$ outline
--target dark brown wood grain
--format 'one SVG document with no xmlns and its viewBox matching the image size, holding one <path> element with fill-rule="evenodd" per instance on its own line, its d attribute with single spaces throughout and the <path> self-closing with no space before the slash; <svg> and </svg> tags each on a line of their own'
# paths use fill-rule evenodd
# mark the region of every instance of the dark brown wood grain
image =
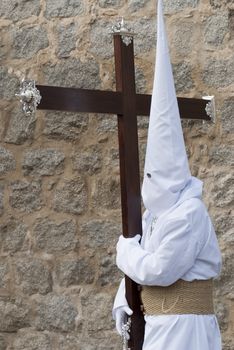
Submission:
<svg viewBox="0 0 234 350">
<path fill-rule="evenodd" d="M 122 112 L 122 97 L 120 93 L 110 91 L 92 90 L 81 89 L 49 86 L 37 85 L 42 97 L 41 103 L 39 104 L 38 109 L 45 110 L 58 110 L 62 111 L 96 113 L 102 113 L 117 114 Z"/>
<path fill-rule="evenodd" d="M 138 145 L 137 120 L 135 81 L 133 42 L 130 46 L 125 46 L 122 41 L 120 36 L 114 36 L 115 59 L 116 79 L 116 85 L 117 91 L 122 92 L 122 103 L 123 109 L 122 114 L 118 114 L 118 124 L 119 142 L 120 164 L 121 190 L 122 211 L 123 235 L 126 237 L 134 236 L 136 234 L 142 234 L 141 205 L 140 180 Z M 140 299 L 137 284 L 127 277 L 125 278 L 126 288 L 126 296 L 129 306 L 133 311 L 131 333 L 131 339 L 129 343 L 129 348 L 133 350 L 142 350 L 144 335 L 144 318 L 140 308 Z"/>
<path fill-rule="evenodd" d="M 202 99 L 188 98 L 179 97 L 177 98 L 180 112 L 180 115 L 182 119 L 200 119 L 209 121 L 211 120 L 209 116 L 207 114 L 205 110 L 206 105 L 207 103 L 208 102 Z M 150 112 L 151 101 L 152 95 L 137 94 L 136 101 L 137 107 L 136 105 L 137 115 L 144 116 L 149 116 Z"/>
<path fill-rule="evenodd" d="M 40 91 L 42 98 L 41 102 L 37 108 L 41 110 L 54 110 L 93 113 L 115 114 L 119 115 L 123 114 L 123 102 L 124 96 L 122 92 L 82 89 L 62 87 L 37 85 L 37 87 Z M 185 98 L 178 97 L 178 101 L 181 117 L 182 119 L 197 119 L 210 120 L 205 111 L 205 109 L 207 102 L 201 99 Z M 151 95 L 136 94 L 135 98 L 136 104 L 136 114 L 139 116 L 149 116 L 151 103 Z"/>
</svg>

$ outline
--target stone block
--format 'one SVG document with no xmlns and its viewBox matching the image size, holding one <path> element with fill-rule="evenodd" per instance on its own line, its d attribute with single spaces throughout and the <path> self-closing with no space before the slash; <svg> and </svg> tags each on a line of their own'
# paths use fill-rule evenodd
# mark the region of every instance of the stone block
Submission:
<svg viewBox="0 0 234 350">
<path fill-rule="evenodd" d="M 60 112 L 56 112 L 47 112 L 45 116 L 45 127 L 43 131 L 44 135 L 51 139 L 56 139 L 68 141 L 79 140 L 82 134 L 87 130 L 88 126 L 88 116 L 83 114 L 79 114 Z"/>
<path fill-rule="evenodd" d="M 136 92 L 142 94 L 148 93 L 147 92 L 146 88 L 147 84 L 147 81 L 143 71 L 140 67 L 136 66 L 135 69 L 135 74 L 136 88 Z"/>
<path fill-rule="evenodd" d="M 99 115 L 97 117 L 97 130 L 98 134 L 103 135 L 103 133 L 117 133 L 118 128 L 117 123 L 117 119 L 115 116 Z M 112 134 L 111 137 L 113 137 Z"/>
<path fill-rule="evenodd" d="M 106 249 L 108 248 L 114 251 L 119 236 L 121 231 L 121 225 L 113 221 L 108 220 L 92 219 L 80 225 L 80 233 L 79 237 L 81 237 L 80 243 L 85 245 L 87 248 L 91 248 L 95 250 L 100 248 Z"/>
<path fill-rule="evenodd" d="M 63 153 L 57 150 L 53 149 L 39 149 L 33 150 L 27 152 L 24 157 L 22 167 L 24 175 L 36 176 L 44 176 L 59 175 L 63 173 L 64 169 L 64 163 L 65 157 Z"/>
<path fill-rule="evenodd" d="M 99 67 L 98 63 L 92 59 L 86 61 L 82 61 L 78 59 L 72 58 L 66 58 L 68 59 L 61 60 L 60 63 L 55 64 L 50 62 L 42 67 L 42 70 L 44 74 L 44 78 L 45 84 L 53 85 L 58 86 L 72 87 L 81 88 L 91 89 L 100 88 L 100 84 Z"/>
<path fill-rule="evenodd" d="M 218 287 L 218 295 L 220 296 L 221 295 L 225 296 L 225 300 L 226 300 L 233 296 L 233 279 L 234 259 L 234 254 L 233 249 L 229 249 L 228 251 L 227 249 L 224 251 L 222 251 L 222 269 L 221 274 L 219 277 L 216 282 L 216 286 Z M 221 299 L 220 297 L 218 298 Z"/>
<path fill-rule="evenodd" d="M 75 335 L 68 335 L 64 336 L 60 335 L 58 338 L 58 350 L 79 350 L 83 348 L 83 349 L 87 350 L 91 350 L 91 348 L 85 344 L 84 343 L 80 338 L 79 334 Z"/>
<path fill-rule="evenodd" d="M 130 27 L 132 27 L 134 32 L 138 34 L 137 35 L 134 42 L 134 50 L 136 55 L 140 57 L 142 57 L 142 55 L 148 55 L 150 51 L 155 50 L 152 52 L 155 52 L 156 42 L 156 31 L 155 18 L 149 18 L 144 17 L 142 18 L 136 19 L 133 23 L 129 22 Z"/>
<path fill-rule="evenodd" d="M 222 350 L 233 350 L 234 344 L 233 337 L 231 336 L 230 338 L 226 336 L 225 339 L 223 336 L 222 343 Z"/>
<path fill-rule="evenodd" d="M 99 332 L 103 332 L 103 330 L 109 330 L 113 329 L 113 325 L 112 316 L 110 311 L 112 308 L 113 301 L 111 295 L 106 293 L 99 293 L 95 290 L 84 292 L 81 298 L 82 316 L 83 314 L 86 321 L 86 329 L 89 335 L 91 336 Z M 92 315 L 92 317 L 89 316 Z"/>
<path fill-rule="evenodd" d="M 233 221 L 234 223 L 233 215 L 230 213 L 226 223 L 227 231 L 223 231 L 222 234 L 222 239 L 223 243 L 226 247 L 230 247 L 232 250 L 234 247 L 234 236 Z M 234 300 L 234 291 L 232 294 Z M 231 227 L 229 226 L 232 225 Z"/>
<path fill-rule="evenodd" d="M 9 172 L 13 170 L 15 170 L 16 164 L 16 163 L 15 159 L 13 155 L 10 151 L 3 147 L 0 147 L 0 176 L 4 175 Z"/>
<path fill-rule="evenodd" d="M 26 181 L 16 181 L 11 184 L 11 191 L 9 200 L 11 207 L 20 211 L 30 213 L 37 210 L 40 210 L 42 206 L 41 193 L 41 181 L 35 181 L 29 182 L 25 180 Z"/>
<path fill-rule="evenodd" d="M 113 25 L 110 21 L 106 20 L 98 19 L 98 20 L 94 22 L 91 26 L 90 33 L 90 50 L 94 55 L 99 57 L 102 59 L 108 59 L 112 58 L 114 54 L 113 41 L 112 35 L 110 35 L 112 25 Z M 103 42 L 105 42 L 105 45 L 103 45 Z"/>
<path fill-rule="evenodd" d="M 72 165 L 73 171 L 78 172 L 78 174 L 87 175 L 87 174 L 92 175 L 96 174 L 101 170 L 102 164 L 102 159 L 101 155 L 102 155 L 100 148 L 95 145 L 91 145 L 93 146 L 90 146 L 84 150 L 78 150 L 73 154 L 72 159 Z"/>
<path fill-rule="evenodd" d="M 112 330 L 105 330 L 105 328 L 102 334 L 99 330 L 90 331 L 87 336 L 81 339 L 80 341 L 81 347 L 70 348 L 67 350 L 74 350 L 72 349 L 78 350 L 82 349 L 89 350 L 118 350 L 123 348 L 122 341 L 121 337 L 117 334 L 116 330 L 110 331 Z M 112 320 L 112 325 L 114 324 Z M 63 350 L 62 347 L 61 350 Z"/>
<path fill-rule="evenodd" d="M 32 115 L 33 116 L 25 116 L 22 110 L 22 108 L 19 102 L 18 103 L 18 108 L 10 112 L 9 113 L 9 123 L 6 130 L 6 134 L 4 138 L 5 143 L 10 143 L 18 145 L 20 145 L 24 143 L 29 140 L 29 141 L 33 139 L 34 132 L 36 123 L 36 117 Z M 14 93 L 18 92 L 15 89 Z"/>
<path fill-rule="evenodd" d="M 215 123 L 201 120 L 192 120 L 186 119 L 188 120 L 183 119 L 182 121 L 183 127 L 185 131 L 184 134 L 186 139 L 186 135 L 188 134 L 190 139 L 199 139 L 203 136 L 204 137 L 206 137 L 212 141 L 212 143 L 214 142 L 215 134 L 216 130 L 215 129 L 216 124 Z"/>
<path fill-rule="evenodd" d="M 25 19 L 31 16 L 38 16 L 40 12 L 40 0 L 30 0 L 30 6 L 28 0 L 13 0 L 9 1 L 7 0 L 3 0 L 1 1 L 0 12 L 0 17 L 1 17 L 15 21 L 19 21 L 20 20 Z"/>
<path fill-rule="evenodd" d="M 214 178 L 214 182 L 212 190 L 212 196 L 213 202 L 216 207 L 223 208 L 233 204 L 234 196 L 233 197 L 234 179 L 233 174 L 224 172 L 219 172 L 215 174 Z"/>
<path fill-rule="evenodd" d="M 218 0 L 211 0 L 209 1 L 211 6 L 212 6 L 212 8 L 216 9 L 220 9 L 222 7 L 227 7 L 230 3 L 230 5 L 234 2 L 231 0 L 224 0 L 221 2 Z"/>
<path fill-rule="evenodd" d="M 11 57 L 15 59 L 22 59 L 31 58 L 35 55 L 41 50 L 49 46 L 49 43 L 46 29 L 41 26 L 30 26 L 28 27 L 24 27 L 20 29 L 17 27 L 13 33 L 13 42 L 12 46 Z"/>
<path fill-rule="evenodd" d="M 32 330 L 19 331 L 13 343 L 13 350 L 52 350 L 52 345 L 49 337 L 47 334 L 40 332 L 36 332 Z"/>
<path fill-rule="evenodd" d="M 71 180 L 66 180 L 60 185 L 56 189 L 54 194 L 53 203 L 53 207 L 55 211 L 73 214 L 82 214 L 87 207 L 87 188 L 84 179 L 81 177 L 77 177 Z"/>
<path fill-rule="evenodd" d="M 174 77 L 176 89 L 177 93 L 186 92 L 187 92 L 193 88 L 194 86 L 194 82 L 192 76 L 192 68 L 188 63 L 183 61 L 177 64 L 174 64 L 173 67 Z"/>
<path fill-rule="evenodd" d="M 34 259 L 33 257 L 29 257 L 22 259 L 16 259 L 14 263 L 15 269 L 16 281 L 16 285 L 21 289 L 24 294 L 30 295 L 38 293 L 41 294 L 46 294 L 52 290 L 52 277 L 50 272 L 46 265 L 42 261 L 38 259 Z"/>
<path fill-rule="evenodd" d="M 99 0 L 98 3 L 98 4 L 101 8 L 105 8 L 112 7 L 117 8 L 121 6 L 122 4 L 123 6 L 123 0 Z"/>
<path fill-rule="evenodd" d="M 149 132 L 148 131 L 149 121 L 149 117 L 147 116 L 139 116 L 138 119 L 138 129 L 139 135 L 143 141 L 144 142 L 146 142 L 146 135 L 145 131 Z M 144 136 L 141 136 L 141 132 L 144 131 L 142 134 Z M 144 144 L 140 144 L 140 147 L 144 146 L 142 145 Z"/>
<path fill-rule="evenodd" d="M 64 296 L 60 295 L 60 296 L 53 294 L 46 295 L 48 296 L 38 298 L 36 301 L 36 308 L 35 313 L 36 311 L 35 325 L 36 329 L 41 331 L 48 330 L 46 331 L 66 332 L 70 332 L 75 330 L 75 325 L 76 317 L 78 316 L 78 312 L 76 307 L 71 301 L 69 297 Z"/>
<path fill-rule="evenodd" d="M 234 83 L 234 77 L 233 73 L 234 69 L 234 59 L 232 58 L 230 59 L 219 59 L 221 60 L 212 59 L 208 60 L 204 68 L 203 73 L 203 81 L 208 85 L 206 86 L 210 86 L 218 88 L 228 87 L 230 85 Z"/>
<path fill-rule="evenodd" d="M 110 285 L 110 286 L 117 285 L 119 280 L 120 280 L 120 274 L 118 269 L 116 265 L 115 256 L 116 255 L 112 255 L 110 256 L 102 257 L 101 261 L 100 262 L 99 272 L 98 281 L 99 282 L 101 286 L 105 286 Z"/>
<path fill-rule="evenodd" d="M 4 186 L 0 184 L 0 216 L 2 216 L 4 212 Z"/>
<path fill-rule="evenodd" d="M 222 211 L 222 212 L 221 216 L 219 212 L 217 212 L 214 216 L 213 214 L 214 220 L 214 224 L 215 230 L 217 235 L 221 237 L 227 247 L 228 246 L 231 244 L 233 244 L 234 238 L 233 232 L 234 222 L 234 218 L 231 212 L 232 211 Z"/>
<path fill-rule="evenodd" d="M 151 1 L 147 0 L 129 0 L 128 2 L 128 6 L 130 10 L 131 14 L 132 12 L 136 12 L 140 10 L 145 7 L 146 7 L 146 5 Z"/>
<path fill-rule="evenodd" d="M 219 0 L 211 0 L 209 1 L 211 6 L 216 9 L 216 8 L 220 8 L 222 5 Z"/>
<path fill-rule="evenodd" d="M 1 34 L 0 51 L 0 62 L 3 62 L 7 57 L 10 52 L 9 41 L 9 32 L 8 28 L 3 28 L 3 26 L 2 26 L 1 30 Z"/>
<path fill-rule="evenodd" d="M 192 21 L 180 21 L 178 20 L 173 28 L 170 33 L 172 37 L 172 48 L 174 48 L 177 53 L 182 56 L 187 55 L 191 53 L 194 47 L 196 30 L 195 26 L 196 24 Z"/>
<path fill-rule="evenodd" d="M 85 9 L 85 2 L 82 0 L 56 0 L 58 1 L 51 0 L 47 0 L 46 5 L 45 15 L 48 19 L 56 17 L 71 17 L 83 14 Z"/>
<path fill-rule="evenodd" d="M 220 145 L 222 146 L 215 146 L 210 149 L 209 154 L 210 161 L 215 164 L 221 166 L 229 166 L 227 165 L 233 166 L 234 164 L 234 146 Z"/>
<path fill-rule="evenodd" d="M 208 17 L 205 22 L 204 37 L 205 42 L 209 44 L 214 46 L 218 46 L 223 43 L 225 37 L 228 32 L 229 28 L 229 23 L 228 12 L 222 11 L 219 12 L 219 13 Z"/>
<path fill-rule="evenodd" d="M 121 208 L 120 199 L 120 187 L 119 178 L 115 177 L 111 176 L 113 177 L 108 177 L 97 179 L 93 185 L 91 192 L 92 200 L 92 204 L 93 208 L 98 208 L 98 212 L 101 208 L 106 209 L 119 209 Z"/>
<path fill-rule="evenodd" d="M 226 306 L 226 305 L 219 301 L 218 300 L 215 304 L 215 313 L 217 317 L 221 332 L 223 332 L 227 330 L 228 328 L 228 310 Z"/>
<path fill-rule="evenodd" d="M 56 269 L 56 273 L 59 285 L 65 287 L 67 287 L 75 285 L 80 285 L 89 284 L 93 283 L 95 275 L 95 271 L 94 268 L 87 259 L 83 258 L 80 258 L 82 259 L 68 261 L 64 261 L 59 264 Z"/>
<path fill-rule="evenodd" d="M 36 220 L 34 228 L 35 244 L 36 248 L 48 253 L 62 252 L 64 253 L 75 250 L 77 246 L 76 225 L 74 221 L 64 221 L 60 223 L 57 223 L 47 218 L 44 218 Z"/>
<path fill-rule="evenodd" d="M 94 332 L 92 332 L 91 338 L 90 336 L 85 339 L 82 339 L 81 343 L 83 347 L 87 350 L 118 350 L 122 348 L 123 347 L 121 337 L 120 337 L 114 332 L 113 332 L 107 331 L 109 332 L 104 332 L 104 336 L 101 336 L 100 332 L 96 332 L 96 336 Z M 80 350 L 80 348 L 77 348 L 77 350 Z"/>
<path fill-rule="evenodd" d="M 108 170 L 108 173 L 111 174 L 119 176 L 119 153 L 118 149 L 114 148 L 108 148 L 103 155 L 102 162 L 103 160 L 103 168 Z"/>
<path fill-rule="evenodd" d="M 24 243 L 28 228 L 27 227 L 24 223 L 12 217 L 9 220 L 4 223 L 1 224 L 0 229 L 0 239 L 2 248 L 4 252 L 7 252 L 14 253 L 23 249 Z"/>
<path fill-rule="evenodd" d="M 104 330 L 103 334 L 98 333 L 96 338 L 93 333 L 91 337 L 88 335 L 82 337 L 78 335 L 70 335 L 64 336 L 60 335 L 57 339 L 58 344 L 58 348 L 55 350 L 84 350 L 82 349 L 89 350 L 118 350 L 122 348 L 121 339 L 114 330 L 113 332 Z"/>
<path fill-rule="evenodd" d="M 221 112 L 222 128 L 223 132 L 228 134 L 234 132 L 234 98 L 230 98 L 226 100 L 225 101 L 221 108 Z"/>
<path fill-rule="evenodd" d="M 234 37 L 234 9 L 230 9 L 229 12 L 229 25 L 230 39 L 232 40 Z"/>
<path fill-rule="evenodd" d="M 199 4 L 199 0 L 176 0 L 170 1 L 172 0 L 168 0 L 164 1 L 164 9 L 165 13 L 173 13 L 178 12 L 187 8 L 196 8 L 198 5 Z"/>
<path fill-rule="evenodd" d="M 110 148 L 106 154 L 104 154 L 103 160 L 104 168 L 108 168 L 110 172 L 118 173 L 119 175 L 119 150 L 115 148 Z"/>
<path fill-rule="evenodd" d="M 71 51 L 75 49 L 76 48 L 77 30 L 76 26 L 74 22 L 72 22 L 67 25 L 61 24 L 57 27 L 58 47 L 56 51 L 57 56 L 60 58 L 70 57 L 69 56 L 71 52 Z"/>
<path fill-rule="evenodd" d="M 2 259 L 1 257 L 0 262 L 0 288 L 7 288 L 9 280 L 9 275 L 8 277 L 9 271 L 9 266 L 6 259 Z"/>
<path fill-rule="evenodd" d="M 29 325 L 29 313 L 28 306 L 19 299 L 12 300 L 2 299 L 0 301 L 0 315 L 1 313 L 0 322 L 0 332 L 9 332 L 7 333 L 15 332 L 22 328 L 28 327 Z"/>
<path fill-rule="evenodd" d="M 7 344 L 3 336 L 0 336 L 0 350 L 6 350 L 7 348 Z"/>
</svg>

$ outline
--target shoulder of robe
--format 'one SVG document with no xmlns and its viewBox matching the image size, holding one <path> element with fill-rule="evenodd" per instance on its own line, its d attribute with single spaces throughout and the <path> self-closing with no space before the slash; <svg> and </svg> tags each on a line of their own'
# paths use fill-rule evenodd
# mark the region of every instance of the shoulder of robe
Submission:
<svg viewBox="0 0 234 350">
<path fill-rule="evenodd" d="M 184 228 L 189 226 L 194 233 L 198 229 L 200 233 L 205 228 L 210 220 L 209 215 L 205 206 L 202 200 L 198 198 L 192 198 L 186 200 L 179 205 L 175 209 L 168 213 L 168 215 L 164 217 L 164 223 L 180 223 Z"/>
<path fill-rule="evenodd" d="M 175 221 L 178 220 L 181 222 L 187 222 L 190 228 L 190 236 L 194 238 L 195 241 L 199 243 L 200 248 L 203 246 L 209 234 L 211 220 L 208 213 L 205 205 L 201 199 L 197 198 L 192 198 L 185 201 L 173 211 L 170 216 L 169 220 Z"/>
<path fill-rule="evenodd" d="M 176 236 L 183 236 L 184 233 L 187 233 L 189 237 L 194 239 L 198 243 L 200 247 L 204 245 L 204 239 L 205 241 L 208 233 L 209 233 L 210 221 L 209 215 L 205 206 L 202 200 L 198 198 L 190 198 L 181 203 L 181 204 L 168 213 L 158 220 L 153 231 L 153 235 L 160 241 L 169 234 L 171 234 L 175 237 Z"/>
<path fill-rule="evenodd" d="M 188 199 L 183 202 L 171 212 L 170 212 L 168 216 L 168 220 L 174 220 L 178 219 L 183 220 L 187 220 L 192 224 L 196 223 L 197 220 L 205 219 L 208 215 L 207 210 L 202 200 L 198 198 L 191 198 L 189 199 Z"/>
</svg>

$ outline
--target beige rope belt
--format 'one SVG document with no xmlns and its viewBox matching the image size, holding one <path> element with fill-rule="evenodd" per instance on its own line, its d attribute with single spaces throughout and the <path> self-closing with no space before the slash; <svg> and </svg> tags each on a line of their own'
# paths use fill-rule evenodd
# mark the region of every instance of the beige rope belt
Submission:
<svg viewBox="0 0 234 350">
<path fill-rule="evenodd" d="M 146 315 L 156 315 L 189 314 L 195 314 L 202 315 L 214 313 L 213 302 L 213 280 L 197 280 L 190 282 L 179 280 L 168 287 L 152 286 L 142 286 L 141 293 L 141 297 L 143 306 L 143 310 Z"/>
</svg>

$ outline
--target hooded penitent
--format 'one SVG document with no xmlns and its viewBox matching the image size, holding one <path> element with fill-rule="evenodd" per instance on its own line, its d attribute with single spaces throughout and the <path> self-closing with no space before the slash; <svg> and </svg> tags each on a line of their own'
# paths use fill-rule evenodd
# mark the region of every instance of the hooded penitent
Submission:
<svg viewBox="0 0 234 350">
<path fill-rule="evenodd" d="M 168 46 L 167 37 L 164 24 L 162 0 L 158 0 L 158 7 L 157 42 L 156 64 L 150 116 L 147 145 L 142 193 L 143 201 L 146 208 L 150 211 L 152 215 L 157 217 L 168 209 L 179 200 L 181 192 L 189 183 L 194 181 L 191 176 L 188 163 L 184 142 L 179 112 Z"/>
<path fill-rule="evenodd" d="M 211 309 L 207 314 L 177 312 L 174 308 L 179 300 L 183 300 L 180 294 L 172 296 L 171 289 L 166 288 L 180 280 L 191 282 L 197 280 L 209 280 L 216 277 L 220 273 L 221 257 L 216 236 L 208 213 L 201 199 L 202 189 L 202 182 L 191 176 L 186 155 L 176 97 L 163 20 L 162 5 L 162 0 L 158 0 L 158 35 L 156 68 L 148 138 L 143 188 L 142 192 L 144 203 L 147 209 L 143 217 L 143 235 L 139 244 L 140 235 L 130 238 L 120 237 L 117 246 L 117 255 L 116 260 L 118 268 L 135 282 L 143 286 L 149 286 L 154 287 L 161 286 L 163 300 L 157 312 L 145 312 L 145 333 L 143 350 L 221 350 L 221 338 L 216 318 Z M 119 333 L 122 334 L 122 325 L 124 317 L 130 312 L 125 295 L 125 281 L 122 279 L 114 304 L 113 313 Z M 154 306 L 156 298 L 149 297 L 149 303 Z M 193 305 L 193 292 L 187 305 Z M 204 296 L 201 292 L 201 302 Z M 168 309 L 163 308 L 167 305 Z"/>
</svg>

